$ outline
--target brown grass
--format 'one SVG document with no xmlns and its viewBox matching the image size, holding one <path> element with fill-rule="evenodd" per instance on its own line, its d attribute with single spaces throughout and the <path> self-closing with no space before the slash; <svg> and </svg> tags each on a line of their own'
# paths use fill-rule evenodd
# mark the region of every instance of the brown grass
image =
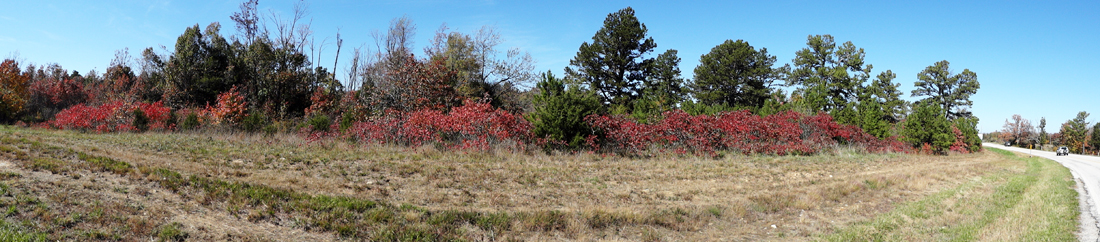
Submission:
<svg viewBox="0 0 1100 242">
<path fill-rule="evenodd" d="M 901 154 L 872 155 L 843 152 L 809 157 L 789 156 L 747 156 L 728 154 L 720 159 L 668 155 L 643 160 L 593 154 L 520 154 L 503 151 L 469 153 L 439 150 L 432 147 L 405 148 L 337 142 L 308 143 L 294 136 L 280 135 L 269 137 L 240 134 L 91 134 L 0 127 L 0 133 L 12 140 L 24 139 L 126 163 L 146 170 L 116 174 L 113 169 L 79 171 L 84 178 L 74 180 L 111 176 L 127 188 L 116 191 L 109 185 L 94 183 L 87 188 L 130 193 L 170 190 L 149 181 L 152 168 L 164 168 L 187 175 L 257 185 L 315 196 L 335 196 L 394 204 L 407 204 L 421 210 L 396 210 L 401 221 L 428 221 L 445 211 L 467 211 L 477 213 L 477 220 L 463 227 L 461 236 L 472 240 L 485 239 L 547 241 L 566 240 L 701 241 L 720 240 L 807 240 L 855 222 L 867 220 L 902 203 L 913 201 L 1004 168 L 995 154 L 954 155 L 949 157 L 914 156 Z M 182 223 L 180 230 L 194 238 L 227 239 L 213 235 L 216 226 L 234 224 L 238 235 L 256 239 L 291 238 L 269 231 L 284 228 L 297 228 L 284 213 L 268 214 L 263 210 L 228 206 L 224 198 L 206 194 L 193 196 L 177 195 L 168 199 L 180 204 L 156 203 L 166 210 L 144 234 L 152 234 L 170 221 Z M 24 175 L 42 172 L 12 168 L 4 171 L 22 175 L 30 182 L 37 181 Z M 311 237 L 319 233 L 340 234 L 336 230 L 298 231 Z M 7 159 L 20 160 L 16 155 L 29 149 L 16 147 Z M 27 188 L 44 195 L 55 188 Z"/>
</svg>

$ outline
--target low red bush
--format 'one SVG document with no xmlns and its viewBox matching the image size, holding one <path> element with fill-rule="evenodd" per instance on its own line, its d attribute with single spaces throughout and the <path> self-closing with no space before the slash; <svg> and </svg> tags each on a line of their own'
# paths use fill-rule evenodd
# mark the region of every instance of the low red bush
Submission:
<svg viewBox="0 0 1100 242">
<path fill-rule="evenodd" d="M 385 143 L 412 146 L 418 146 L 428 144 L 440 144 L 447 148 L 483 150 L 503 146 L 514 149 L 524 149 L 533 144 L 538 145 L 539 139 L 534 139 L 531 133 L 531 126 L 521 115 L 511 113 L 501 109 L 493 108 L 489 103 L 468 101 L 463 106 L 455 107 L 448 113 L 432 109 L 425 109 L 405 114 L 392 110 L 382 117 L 362 122 L 357 122 L 344 133 L 338 135 L 366 142 Z M 316 138 L 316 133 L 310 133 Z"/>
<path fill-rule="evenodd" d="M 87 106 L 81 103 L 63 110 L 56 115 L 53 120 L 48 122 L 48 127 L 59 129 L 88 130 L 94 130 L 98 132 L 124 132 L 137 130 L 132 126 L 134 109 L 141 109 L 150 120 L 149 129 L 154 130 L 174 130 L 176 126 L 167 124 L 170 117 L 170 109 L 164 106 L 162 102 L 133 104 L 120 101 L 115 101 L 97 106 Z"/>
</svg>

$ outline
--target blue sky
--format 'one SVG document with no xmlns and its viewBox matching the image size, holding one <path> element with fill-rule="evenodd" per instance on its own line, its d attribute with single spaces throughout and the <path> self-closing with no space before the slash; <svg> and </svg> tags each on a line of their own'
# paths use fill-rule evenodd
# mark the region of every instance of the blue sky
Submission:
<svg viewBox="0 0 1100 242">
<path fill-rule="evenodd" d="M 832 34 L 838 42 L 850 41 L 867 52 L 866 62 L 874 65 L 874 73 L 892 69 L 908 98 L 918 72 L 939 60 L 948 60 L 956 73 L 966 69 L 976 72 L 982 87 L 973 98 L 973 111 L 981 120 L 979 127 L 982 133 L 999 129 L 1012 114 L 1019 114 L 1037 124 L 1040 117 L 1048 118 L 1048 131 L 1056 132 L 1058 126 L 1082 110 L 1094 114 L 1088 121 L 1100 121 L 1100 40 L 1100 1 L 1044 1 L 1040 2 L 994 1 L 977 2 L 875 1 L 849 2 L 823 1 L 487 1 L 309 1 L 310 16 L 317 41 L 333 37 L 340 28 L 346 49 L 357 46 L 374 47 L 371 31 L 386 29 L 391 19 L 406 15 L 417 25 L 416 46 L 422 49 L 443 22 L 456 31 L 472 32 L 484 25 L 493 25 L 501 31 L 505 48 L 516 47 L 529 52 L 538 61 L 537 70 L 561 73 L 582 42 L 589 41 L 607 14 L 631 5 L 658 45 L 654 55 L 670 48 L 679 50 L 683 74 L 689 78 L 701 55 L 726 39 L 743 39 L 777 57 L 779 63 L 789 63 L 796 51 L 804 47 L 808 34 Z M 153 1 L 139 0 L 71 1 L 13 1 L 0 10 L 0 51 L 6 58 L 15 53 L 27 64 L 58 63 L 67 69 L 86 73 L 93 68 L 102 73 L 118 49 L 129 48 L 132 55 L 147 47 L 173 46 L 177 37 L 189 26 L 221 22 L 225 37 L 237 32 L 229 16 L 238 10 L 239 1 Z M 289 15 L 295 0 L 260 1 L 261 11 Z M 321 56 L 322 63 L 332 63 L 335 46 L 329 46 Z M 341 62 L 347 63 L 348 52 L 343 53 Z"/>
</svg>

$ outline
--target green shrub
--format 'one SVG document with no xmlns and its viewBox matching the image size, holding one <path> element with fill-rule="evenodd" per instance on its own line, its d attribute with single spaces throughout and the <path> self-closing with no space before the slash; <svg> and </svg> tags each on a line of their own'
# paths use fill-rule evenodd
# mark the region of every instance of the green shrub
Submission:
<svg viewBox="0 0 1100 242">
<path fill-rule="evenodd" d="M 355 116 L 354 112 L 344 112 L 341 116 L 339 125 L 340 131 L 345 131 L 352 126 L 355 121 Z"/>
<path fill-rule="evenodd" d="M 331 120 L 328 116 L 324 115 L 316 115 L 308 120 L 308 125 L 315 131 L 319 131 L 326 132 L 330 130 Z"/>
<path fill-rule="evenodd" d="M 536 137 L 544 137 L 554 141 L 559 141 L 567 144 L 569 148 L 575 149 L 582 146 L 586 135 L 592 134 L 592 130 L 584 120 L 586 116 L 597 113 L 600 106 L 599 99 L 593 92 L 581 90 L 577 85 L 569 85 L 568 89 L 563 81 L 554 77 L 551 73 L 547 72 L 543 76 L 542 80 L 536 84 L 539 91 L 532 99 L 536 110 L 525 117 L 531 122 L 533 127 L 532 131 Z"/>
<path fill-rule="evenodd" d="M 265 134 L 265 135 L 269 136 L 273 135 L 278 132 L 278 127 L 274 124 L 269 124 L 263 127 L 263 131 Z"/>
<path fill-rule="evenodd" d="M 196 128 L 200 126 L 201 125 L 199 121 L 198 115 L 195 113 L 189 113 L 183 122 L 180 128 L 184 130 L 191 130 Z"/>
<path fill-rule="evenodd" d="M 158 241 L 185 241 L 189 236 L 189 234 L 181 229 L 183 225 L 177 222 L 172 223 L 163 225 L 159 228 L 157 233 Z"/>
<path fill-rule="evenodd" d="M 931 105 L 923 103 L 919 103 L 914 106 L 913 111 L 906 119 L 904 123 L 904 129 L 902 130 L 903 140 L 909 143 L 914 147 L 919 147 L 923 144 L 929 144 L 936 153 L 944 153 L 947 148 L 955 141 L 950 124 L 941 108 L 936 105 Z"/>
<path fill-rule="evenodd" d="M 165 121 L 165 125 L 166 129 L 172 127 L 177 126 L 178 124 L 178 116 L 176 112 L 175 111 L 171 111 L 170 110 L 168 119 Z"/>
<path fill-rule="evenodd" d="M 137 130 L 141 132 L 147 131 L 149 126 L 149 122 L 150 120 L 148 116 L 139 108 L 133 109 L 133 114 L 134 118 L 132 122 L 132 126 Z"/>
<path fill-rule="evenodd" d="M 247 132 L 254 132 L 259 131 L 265 126 L 264 124 L 267 120 L 265 116 L 261 113 L 257 112 L 252 112 L 243 119 L 240 124 L 241 129 Z"/>
</svg>

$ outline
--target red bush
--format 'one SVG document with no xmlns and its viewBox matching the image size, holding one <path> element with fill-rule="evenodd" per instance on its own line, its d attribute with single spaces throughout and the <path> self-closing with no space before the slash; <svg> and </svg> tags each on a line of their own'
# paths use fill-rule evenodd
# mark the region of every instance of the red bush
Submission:
<svg viewBox="0 0 1100 242">
<path fill-rule="evenodd" d="M 57 129 L 92 130 L 99 132 L 111 132 L 118 131 L 123 132 L 137 130 L 132 126 L 134 109 L 141 109 L 150 120 L 150 130 L 175 130 L 175 125 L 166 125 L 170 115 L 170 109 L 164 106 L 162 102 L 132 104 L 119 101 L 114 101 L 95 107 L 86 106 L 82 103 L 63 110 L 56 115 L 52 121 L 48 122 L 48 126 Z"/>
<path fill-rule="evenodd" d="M 200 117 L 201 116 L 208 121 L 203 123 L 219 124 L 223 123 L 232 124 L 237 124 L 246 114 L 247 108 L 247 104 L 244 99 L 235 86 L 228 91 L 217 96 L 217 101 L 216 106 L 210 106 L 208 103 L 205 108 L 200 112 Z"/>
<path fill-rule="evenodd" d="M 589 142 L 594 149 L 632 155 L 649 155 L 654 152 L 662 152 L 670 150 L 679 153 L 687 153 L 715 155 L 717 150 L 727 150 L 750 154 L 813 154 L 837 145 L 842 142 L 860 146 L 871 152 L 902 151 L 905 145 L 893 138 L 879 140 L 854 126 L 836 124 L 829 115 L 822 114 L 806 117 L 796 112 L 789 111 L 763 117 L 751 114 L 747 111 L 727 112 L 713 116 L 703 115 L 690 115 L 680 109 L 664 113 L 664 119 L 651 124 L 642 124 L 621 116 L 592 115 L 586 118 L 587 122 L 602 134 L 602 140 Z"/>
<path fill-rule="evenodd" d="M 384 117 L 356 123 L 342 135 L 365 142 L 372 142 L 416 146 L 428 144 L 440 144 L 451 149 L 464 149 L 487 150 L 495 146 L 509 146 L 514 149 L 524 149 L 528 146 L 537 142 L 530 132 L 531 126 L 521 115 L 494 108 L 488 103 L 468 101 L 464 105 L 455 108 L 448 113 L 433 109 L 424 109 L 406 114 L 390 110 Z"/>
</svg>

